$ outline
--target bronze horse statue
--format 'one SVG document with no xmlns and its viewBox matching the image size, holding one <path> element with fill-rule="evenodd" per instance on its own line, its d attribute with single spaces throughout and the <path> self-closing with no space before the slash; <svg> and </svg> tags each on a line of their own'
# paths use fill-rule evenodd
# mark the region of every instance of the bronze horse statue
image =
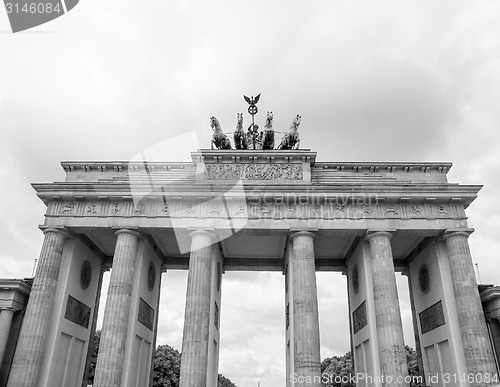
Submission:
<svg viewBox="0 0 500 387">
<path fill-rule="evenodd" d="M 243 128 L 243 114 L 238 112 L 237 117 L 237 123 L 236 128 L 234 132 L 234 145 L 236 149 L 248 149 L 248 141 L 246 133 Z"/>
<path fill-rule="evenodd" d="M 294 119 L 292 123 L 288 132 L 286 133 L 277 149 L 286 150 L 299 149 L 300 140 L 299 137 L 298 128 L 300 124 L 301 116 L 297 115 Z"/>
<path fill-rule="evenodd" d="M 266 122 L 264 129 L 263 140 L 263 149 L 266 150 L 270 150 L 274 149 L 275 136 L 274 131 L 272 125 L 273 119 L 273 115 L 272 111 L 268 111 L 267 113 Z"/>
<path fill-rule="evenodd" d="M 211 144 L 211 148 L 214 149 L 214 145 L 217 149 L 225 150 L 228 149 L 232 149 L 231 146 L 230 142 L 227 136 L 223 133 L 218 120 L 213 116 L 211 118 L 210 116 L 210 121 L 213 132 L 214 131 Z"/>
</svg>

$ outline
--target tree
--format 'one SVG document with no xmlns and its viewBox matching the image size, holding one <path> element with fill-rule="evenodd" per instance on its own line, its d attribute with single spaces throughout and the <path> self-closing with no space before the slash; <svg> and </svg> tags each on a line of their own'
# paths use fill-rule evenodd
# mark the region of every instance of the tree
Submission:
<svg viewBox="0 0 500 387">
<path fill-rule="evenodd" d="M 161 345 L 156 348 L 153 361 L 153 387 L 179 387 L 180 370 L 181 356 L 180 352 L 167 345 Z M 92 385 L 94 380 L 95 370 L 100 341 L 101 333 L 100 331 L 96 331 L 93 342 L 89 371 L 88 384 Z M 236 387 L 236 385 L 229 379 L 220 374 L 218 376 L 218 387 Z"/>
<path fill-rule="evenodd" d="M 179 387 L 180 370 L 181 356 L 180 352 L 167 345 L 159 345 L 156 350 L 154 355 L 153 376 L 153 387 Z M 350 351 L 343 355 L 324 359 L 321 364 L 321 372 L 324 380 L 323 387 L 355 387 L 350 378 L 353 374 L 352 365 L 352 355 Z M 100 330 L 96 332 L 94 336 L 91 358 L 89 368 L 88 384 L 92 386 L 94 379 L 95 369 L 101 334 Z M 420 376 L 417 352 L 409 346 L 405 346 L 409 376 Z M 218 380 L 217 387 L 237 387 L 231 380 L 218 373 Z M 421 387 L 421 384 L 416 383 L 417 378 L 412 378 L 411 387 Z"/>
<path fill-rule="evenodd" d="M 407 345 L 405 347 L 408 370 L 410 376 L 413 376 L 412 380 L 410 384 L 413 387 L 420 387 L 422 383 L 417 383 L 415 382 L 419 379 L 416 377 L 420 376 L 420 372 L 418 360 L 418 356 L 416 351 Z"/>
<path fill-rule="evenodd" d="M 351 351 L 342 356 L 334 356 L 330 358 L 323 360 L 321 367 L 321 372 L 323 379 L 323 385 L 326 387 L 352 387 L 355 385 L 351 382 L 350 378 L 353 373 L 352 368 L 352 360 Z"/>
<path fill-rule="evenodd" d="M 218 374 L 218 386 L 216 387 L 237 387 L 231 380 L 227 378 L 220 374 Z"/>
<path fill-rule="evenodd" d="M 161 345 L 157 347 L 154 358 L 153 375 L 153 386 L 158 387 L 179 387 L 181 353 L 167 345 Z"/>
<path fill-rule="evenodd" d="M 88 380 L 87 384 L 92 385 L 94 380 L 96 363 L 97 361 L 97 356 L 100 342 L 101 332 L 102 331 L 98 330 L 95 333 L 93 341 L 91 356 L 89 367 Z"/>
<path fill-rule="evenodd" d="M 353 375 L 352 364 L 352 355 L 350 351 L 343 355 L 324 359 L 321 365 L 321 371 L 323 378 L 323 386 L 328 387 L 353 387 L 354 385 L 350 376 Z M 409 346 L 405 346 L 409 375 L 412 376 L 420 376 L 419 372 L 418 357 L 416 351 Z M 421 385 L 416 382 L 418 378 L 412 378 L 411 387 L 421 387 Z"/>
</svg>

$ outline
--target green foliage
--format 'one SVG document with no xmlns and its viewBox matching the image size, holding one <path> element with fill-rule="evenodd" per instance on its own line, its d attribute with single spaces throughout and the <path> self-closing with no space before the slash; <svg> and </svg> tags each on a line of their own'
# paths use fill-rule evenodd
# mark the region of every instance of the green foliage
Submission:
<svg viewBox="0 0 500 387">
<path fill-rule="evenodd" d="M 238 387 L 233 383 L 232 383 L 230 379 L 227 378 L 220 374 L 218 374 L 218 383 L 217 387 Z"/>
<path fill-rule="evenodd" d="M 410 347 L 406 345 L 405 347 L 406 353 L 407 362 L 409 375 L 414 377 L 412 380 L 411 387 L 419 387 L 422 385 L 418 383 L 415 383 L 416 379 L 415 377 L 416 377 L 420 375 L 419 365 L 418 360 L 418 356 L 416 351 Z"/>
<path fill-rule="evenodd" d="M 351 351 L 342 356 L 335 356 L 326 359 L 322 361 L 321 368 L 322 376 L 328 375 L 327 382 L 322 384 L 326 387 L 351 387 L 355 386 L 351 383 L 349 383 L 349 376 L 353 374 L 352 365 L 352 358 Z"/>
<path fill-rule="evenodd" d="M 153 370 L 153 387 L 178 387 L 179 385 L 181 354 L 173 348 L 167 345 L 159 345 L 155 352 Z M 323 384 L 324 387 L 355 387 L 349 380 L 349 376 L 353 374 L 352 363 L 352 355 L 350 351 L 343 355 L 324 359 L 321 365 L 321 371 L 322 375 L 328 375 L 328 382 Z M 93 342 L 92 352 L 89 369 L 88 385 L 92 385 L 94 379 L 95 369 L 101 334 L 101 331 L 96 331 Z M 417 352 L 409 346 L 405 346 L 409 375 L 414 376 L 419 376 L 419 368 Z M 217 387 L 236 387 L 236 385 L 229 379 L 219 373 Z M 420 384 L 411 383 L 411 387 L 421 387 Z"/>
<path fill-rule="evenodd" d="M 161 345 L 156 348 L 153 363 L 153 387 L 179 387 L 180 370 L 181 356 L 180 352 L 167 345 Z M 100 341 L 101 333 L 100 331 L 96 331 L 94 338 L 89 370 L 88 384 L 92 385 L 94 380 L 95 370 Z M 218 387 L 236 387 L 236 385 L 229 379 L 220 374 L 218 376 Z"/>
<path fill-rule="evenodd" d="M 153 387 L 179 387 L 180 369 L 181 355 L 178 351 L 167 345 L 157 347 L 154 358 L 153 375 Z"/>
<path fill-rule="evenodd" d="M 352 362 L 352 355 L 350 351 L 342 356 L 334 356 L 330 358 L 326 358 L 321 364 L 321 370 L 324 381 L 328 378 L 328 382 L 322 384 L 325 387 L 354 387 L 354 384 L 350 382 L 349 376 L 353 375 Z M 405 346 L 409 375 L 412 376 L 419 376 L 419 372 L 418 357 L 416 351 L 409 346 Z M 417 379 L 413 378 L 412 380 L 411 387 L 421 387 L 421 385 L 413 382 Z M 323 376 L 327 374 L 327 378 Z"/>
<path fill-rule="evenodd" d="M 101 331 L 97 329 L 94 336 L 92 349 L 90 362 L 89 366 L 88 383 L 90 385 L 92 385 L 94 380 L 96 363 L 100 340 L 101 335 Z"/>
</svg>

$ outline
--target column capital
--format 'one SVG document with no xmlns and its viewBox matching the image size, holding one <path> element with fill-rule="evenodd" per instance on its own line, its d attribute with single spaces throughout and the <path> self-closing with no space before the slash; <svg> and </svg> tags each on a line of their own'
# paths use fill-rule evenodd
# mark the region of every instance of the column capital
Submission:
<svg viewBox="0 0 500 387">
<path fill-rule="evenodd" d="M 365 235 L 365 239 L 368 241 L 376 237 L 384 237 L 390 240 L 392 238 L 393 234 L 391 231 L 372 231 L 368 230 L 368 231 Z"/>
<path fill-rule="evenodd" d="M 215 230 L 213 229 L 199 229 L 191 228 L 193 229 L 188 228 L 187 230 L 189 231 L 189 236 L 192 238 L 197 235 L 206 235 L 212 239 L 212 240 L 215 239 Z"/>
<path fill-rule="evenodd" d="M 0 311 L 5 311 L 3 310 L 10 311 L 14 312 L 14 313 L 18 311 L 19 310 L 15 308 L 10 306 L 0 306 Z"/>
<path fill-rule="evenodd" d="M 111 267 L 112 267 L 111 263 L 107 263 L 106 261 L 106 263 L 102 262 L 101 265 L 101 272 L 105 272 L 110 271 Z"/>
<path fill-rule="evenodd" d="M 474 228 L 461 228 L 459 229 L 446 229 L 443 234 L 442 236 L 443 240 L 446 240 L 451 237 L 461 236 L 467 238 L 469 237 L 472 232 L 474 232 Z"/>
<path fill-rule="evenodd" d="M 71 237 L 71 235 L 69 231 L 64 227 L 60 227 L 60 228 L 44 226 L 39 226 L 40 230 L 42 230 L 43 234 L 45 235 L 49 233 L 55 233 L 59 234 L 65 238 L 65 239 Z"/>
<path fill-rule="evenodd" d="M 296 231 L 294 230 L 290 236 L 292 240 L 299 236 L 308 236 L 312 238 L 313 240 L 316 236 L 314 232 L 318 230 L 302 230 Z"/>
<path fill-rule="evenodd" d="M 401 272 L 401 275 L 408 277 L 410 276 L 410 271 L 409 267 L 405 267 Z"/>
<path fill-rule="evenodd" d="M 116 231 L 115 230 L 115 235 L 125 234 L 127 233 L 132 235 L 136 237 L 137 238 L 141 237 L 141 235 L 137 230 L 126 228 L 121 228 Z"/>
</svg>

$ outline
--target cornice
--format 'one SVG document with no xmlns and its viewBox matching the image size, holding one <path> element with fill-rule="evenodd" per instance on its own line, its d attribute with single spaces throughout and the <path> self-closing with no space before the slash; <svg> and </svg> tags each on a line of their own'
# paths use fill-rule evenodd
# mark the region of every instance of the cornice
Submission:
<svg viewBox="0 0 500 387">
<path fill-rule="evenodd" d="M 342 171 L 358 172 L 362 171 L 367 172 L 387 171 L 391 172 L 400 171 L 420 171 L 425 173 L 434 172 L 447 173 L 453 165 L 451 162 L 347 162 L 343 161 L 321 162 L 316 162 L 316 153 L 307 150 L 297 151 L 268 151 L 264 153 L 260 151 L 241 151 L 235 154 L 235 151 L 205 150 L 198 152 L 192 152 L 193 162 L 134 161 L 62 161 L 61 166 L 67 172 L 125 172 L 130 170 L 135 171 L 159 172 L 174 169 L 181 169 L 192 168 L 201 160 L 208 163 L 219 162 L 253 162 L 253 160 L 262 160 L 262 162 L 275 162 L 280 159 L 291 158 L 297 161 L 301 161 L 305 158 L 314 165 L 315 169 L 321 168 Z"/>
<path fill-rule="evenodd" d="M 323 184 L 300 186 L 277 184 L 271 184 L 264 186 L 245 183 L 241 190 L 246 191 L 287 194 L 343 194 L 372 193 L 380 196 L 396 194 L 403 197 L 405 193 L 412 193 L 428 197 L 434 195 L 438 195 L 456 198 L 460 194 L 468 196 L 477 194 L 483 186 L 479 185 L 462 185 L 454 183 L 439 183 L 403 182 L 395 181 L 390 183 L 353 183 Z M 40 197 L 58 193 L 67 194 L 98 196 L 103 195 L 112 195 L 126 198 L 131 195 L 130 183 L 126 181 L 118 182 L 67 182 L 45 183 L 32 183 L 32 186 Z M 176 183 L 156 181 L 155 187 L 160 188 L 157 193 L 151 190 L 151 185 L 147 181 L 142 184 L 134 182 L 133 187 L 134 193 L 150 193 L 152 196 L 183 192 L 195 194 L 204 193 L 209 196 L 221 192 L 227 192 L 228 188 L 233 188 L 236 193 L 239 188 L 233 184 L 226 184 L 198 185 L 190 183 Z"/>
<path fill-rule="evenodd" d="M 17 292 L 19 292 L 26 295 L 29 295 L 31 290 L 31 284 L 28 279 L 14 279 L 0 278 L 0 289 L 9 290 L 13 290 Z"/>
</svg>

